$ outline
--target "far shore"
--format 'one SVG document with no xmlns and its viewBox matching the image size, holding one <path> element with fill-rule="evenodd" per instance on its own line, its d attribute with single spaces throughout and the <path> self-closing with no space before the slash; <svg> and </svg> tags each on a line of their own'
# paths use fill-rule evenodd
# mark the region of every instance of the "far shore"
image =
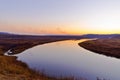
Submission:
<svg viewBox="0 0 120 80">
<path fill-rule="evenodd" d="M 60 36 L 38 36 L 36 37 L 32 36 L 34 37 L 29 36 L 23 37 L 19 36 L 21 37 L 17 36 L 18 37 L 11 36 L 13 37 L 9 37 L 1 38 L 0 41 L 0 55 L 5 55 L 3 54 L 9 50 L 10 50 L 10 53 L 8 52 L 9 55 L 17 54 L 22 52 L 26 50 L 35 46 L 44 44 L 54 42 L 66 40 L 77 40 L 82 38 L 74 37 L 65 36 L 67 37 L 62 36 L 64 37 Z"/>
<path fill-rule="evenodd" d="M 120 38 L 113 38 L 109 39 L 101 39 L 91 40 L 80 43 L 79 42 L 79 46 L 80 46 L 88 50 L 95 52 L 99 54 L 101 54 L 112 57 L 120 58 Z"/>
</svg>

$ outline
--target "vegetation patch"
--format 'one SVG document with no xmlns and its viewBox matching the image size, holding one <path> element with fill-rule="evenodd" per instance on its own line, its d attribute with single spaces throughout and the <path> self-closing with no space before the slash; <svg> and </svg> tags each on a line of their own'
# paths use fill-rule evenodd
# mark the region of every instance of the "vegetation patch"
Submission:
<svg viewBox="0 0 120 80">
<path fill-rule="evenodd" d="M 101 54 L 105 54 L 104 55 L 113 57 L 120 58 L 120 39 L 118 38 L 113 38 L 109 39 L 103 39 L 91 40 L 80 43 L 79 44 L 80 46 L 91 51 Z"/>
</svg>

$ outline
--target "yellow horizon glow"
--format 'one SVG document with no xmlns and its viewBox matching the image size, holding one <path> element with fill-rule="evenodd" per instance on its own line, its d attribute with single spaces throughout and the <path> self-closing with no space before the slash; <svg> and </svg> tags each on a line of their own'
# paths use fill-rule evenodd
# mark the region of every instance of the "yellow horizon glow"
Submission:
<svg viewBox="0 0 120 80">
<path fill-rule="evenodd" d="M 107 27 L 102 26 L 102 25 L 98 27 L 86 25 L 72 24 L 72 23 L 70 24 L 66 24 L 60 25 L 54 24 L 50 25 L 50 24 L 43 25 L 35 24 L 37 25 L 32 24 L 26 25 L 28 24 L 15 24 L 1 25 L 4 26 L 8 26 L 7 29 L 3 27 L 1 30 L 4 31 L 19 33 L 28 34 L 52 34 L 61 35 L 59 34 L 66 35 L 74 35 L 89 34 L 120 34 L 120 28 L 118 26 L 114 27 L 111 26 Z"/>
</svg>

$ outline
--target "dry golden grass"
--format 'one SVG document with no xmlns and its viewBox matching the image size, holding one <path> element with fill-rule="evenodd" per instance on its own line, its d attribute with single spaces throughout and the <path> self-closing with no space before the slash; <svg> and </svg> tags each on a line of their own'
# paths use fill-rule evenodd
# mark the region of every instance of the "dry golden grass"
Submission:
<svg viewBox="0 0 120 80">
<path fill-rule="evenodd" d="M 78 44 L 80 45 L 80 46 L 86 49 L 90 50 L 94 52 L 96 52 L 100 54 L 103 54 L 108 56 L 120 58 L 120 39 L 114 38 L 110 39 L 101 39 L 86 41 Z"/>
<path fill-rule="evenodd" d="M 32 71 L 32 70 L 29 69 L 27 65 L 21 62 L 16 60 L 16 57 L 1 56 L 0 56 L 0 74 L 6 76 L 8 76 L 12 78 L 13 76 L 13 78 L 16 77 L 19 79 L 20 78 L 24 78 L 22 77 L 26 78 L 35 77 L 32 73 L 31 75 Z M 18 75 L 20 76 L 17 76 Z"/>
</svg>

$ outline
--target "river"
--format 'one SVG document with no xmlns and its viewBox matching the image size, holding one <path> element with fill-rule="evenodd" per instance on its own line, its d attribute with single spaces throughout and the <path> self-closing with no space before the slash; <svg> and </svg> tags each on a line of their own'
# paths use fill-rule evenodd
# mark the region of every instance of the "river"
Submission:
<svg viewBox="0 0 120 80">
<path fill-rule="evenodd" d="M 30 68 L 45 72 L 47 75 L 60 77 L 63 76 L 73 76 L 78 78 L 81 77 L 86 78 L 89 80 L 96 80 L 96 77 L 98 77 L 102 79 L 111 80 L 120 80 L 120 60 L 115 58 L 109 57 L 102 55 L 97 54 L 93 52 L 87 50 L 83 48 L 78 45 L 79 42 L 86 41 L 84 40 L 68 40 L 66 41 L 62 41 L 50 43 L 45 44 L 36 46 L 25 51 L 19 54 L 18 54 L 14 56 L 18 56 L 18 60 L 20 60 L 26 63 Z"/>
</svg>

